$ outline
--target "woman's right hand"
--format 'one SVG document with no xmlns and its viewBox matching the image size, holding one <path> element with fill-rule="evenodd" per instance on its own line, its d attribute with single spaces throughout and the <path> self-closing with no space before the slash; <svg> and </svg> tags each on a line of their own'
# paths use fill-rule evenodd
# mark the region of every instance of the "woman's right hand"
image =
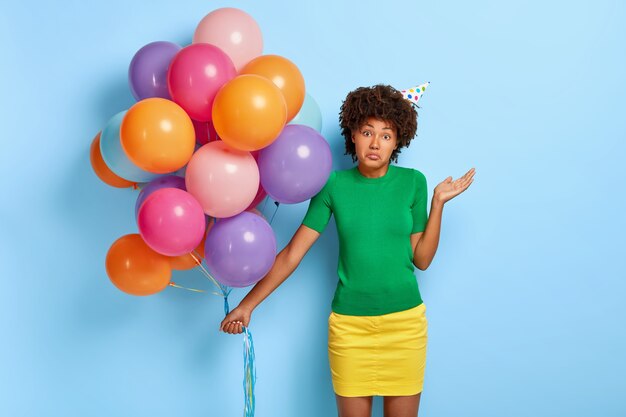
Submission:
<svg viewBox="0 0 626 417">
<path fill-rule="evenodd" d="M 240 305 L 234 309 L 225 317 L 221 323 L 219 330 L 230 334 L 241 334 L 243 330 L 242 326 L 248 327 L 251 317 L 251 310 Z"/>
</svg>

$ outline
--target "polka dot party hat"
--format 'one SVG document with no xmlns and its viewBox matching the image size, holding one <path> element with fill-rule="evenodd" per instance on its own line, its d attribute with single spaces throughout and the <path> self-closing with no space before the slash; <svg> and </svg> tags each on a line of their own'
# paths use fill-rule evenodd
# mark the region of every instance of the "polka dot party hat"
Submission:
<svg viewBox="0 0 626 417">
<path fill-rule="evenodd" d="M 400 90 L 405 99 L 409 100 L 411 103 L 416 105 L 419 100 L 427 87 L 429 86 L 430 82 L 425 83 L 405 90 Z"/>
</svg>

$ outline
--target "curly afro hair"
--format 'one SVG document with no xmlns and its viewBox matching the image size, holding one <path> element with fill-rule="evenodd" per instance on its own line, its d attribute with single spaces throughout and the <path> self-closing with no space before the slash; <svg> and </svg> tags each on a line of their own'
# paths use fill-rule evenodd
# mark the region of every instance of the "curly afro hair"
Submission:
<svg viewBox="0 0 626 417">
<path fill-rule="evenodd" d="M 390 159 L 396 162 L 401 148 L 408 147 L 417 130 L 417 112 L 413 104 L 404 98 L 401 92 L 388 85 L 379 84 L 371 87 L 360 87 L 350 92 L 346 97 L 340 109 L 339 118 L 341 132 L 345 139 L 345 155 L 351 155 L 353 162 L 357 161 L 355 145 L 352 141 L 352 132 L 360 128 L 370 116 L 390 123 L 396 131 L 398 147 L 392 153 Z"/>
</svg>

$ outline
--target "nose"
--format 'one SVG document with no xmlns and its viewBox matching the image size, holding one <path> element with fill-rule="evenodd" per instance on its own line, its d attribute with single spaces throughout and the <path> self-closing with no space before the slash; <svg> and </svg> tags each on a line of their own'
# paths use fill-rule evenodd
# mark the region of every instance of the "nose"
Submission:
<svg viewBox="0 0 626 417">
<path fill-rule="evenodd" d="M 372 149 L 379 149 L 379 142 L 377 137 L 376 136 L 372 136 L 372 141 L 371 139 L 370 146 L 368 146 Z"/>
</svg>

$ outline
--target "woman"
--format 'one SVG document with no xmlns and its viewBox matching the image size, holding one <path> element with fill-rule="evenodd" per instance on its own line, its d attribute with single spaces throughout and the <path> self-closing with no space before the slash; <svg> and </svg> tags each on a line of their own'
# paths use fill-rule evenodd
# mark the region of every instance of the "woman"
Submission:
<svg viewBox="0 0 626 417">
<path fill-rule="evenodd" d="M 358 165 L 350 169 L 332 172 L 322 190 L 312 198 L 302 223 L 287 246 L 278 254 L 272 268 L 221 323 L 220 330 L 232 334 L 242 333 L 242 326 L 248 326 L 252 311 L 295 270 L 304 256 L 326 227 L 331 215 L 335 216 L 340 245 L 338 271 L 339 279 L 329 318 L 328 350 L 333 386 L 336 396 L 339 416 L 371 416 L 372 395 L 384 396 L 385 417 L 417 416 L 422 388 L 426 357 L 427 325 L 425 310 L 414 274 L 414 266 L 425 271 L 432 261 L 438 245 L 443 207 L 445 203 L 468 188 L 473 181 L 474 167 L 454 182 L 450 176 L 434 188 L 429 218 L 426 212 L 427 196 L 426 178 L 419 170 L 391 165 L 403 147 L 408 147 L 416 132 L 417 114 L 411 103 L 392 87 L 383 84 L 370 87 L 361 87 L 349 93 L 341 107 L 340 122 L 347 152 Z"/>
</svg>

